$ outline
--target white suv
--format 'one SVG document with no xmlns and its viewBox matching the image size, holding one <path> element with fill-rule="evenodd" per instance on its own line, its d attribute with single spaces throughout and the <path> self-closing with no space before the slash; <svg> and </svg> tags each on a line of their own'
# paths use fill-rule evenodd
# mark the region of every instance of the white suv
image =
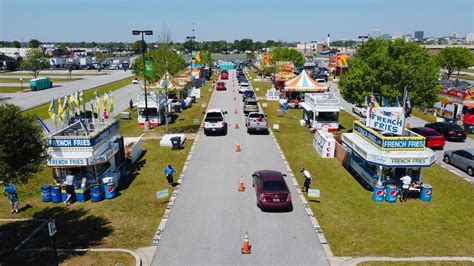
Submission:
<svg viewBox="0 0 474 266">
<path fill-rule="evenodd" d="M 208 134 L 216 133 L 226 135 L 227 133 L 227 124 L 225 121 L 225 114 L 227 114 L 227 112 L 220 109 L 209 109 L 205 115 L 204 122 L 204 131 L 205 135 L 210 135 Z"/>
</svg>

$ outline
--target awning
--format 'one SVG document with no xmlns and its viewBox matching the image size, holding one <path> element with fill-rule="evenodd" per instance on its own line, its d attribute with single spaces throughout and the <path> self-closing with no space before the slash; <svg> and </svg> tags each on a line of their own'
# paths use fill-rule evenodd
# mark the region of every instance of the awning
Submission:
<svg viewBox="0 0 474 266">
<path fill-rule="evenodd" d="M 307 75 L 306 71 L 303 70 L 298 76 L 292 79 L 285 82 L 285 86 L 284 90 L 286 91 L 305 92 L 323 92 L 327 90 L 327 88 L 313 79 Z"/>
<path fill-rule="evenodd" d="M 367 161 L 373 164 L 389 167 L 428 167 L 436 161 L 436 154 L 429 148 L 419 151 L 382 151 L 360 136 L 354 133 L 344 133 L 342 139 L 344 144 L 349 147 Z"/>
<path fill-rule="evenodd" d="M 302 103 L 299 103 L 300 107 L 301 107 L 308 111 L 323 112 L 339 112 L 340 110 L 340 108 L 336 106 L 318 106 L 314 108 L 312 107 L 308 104 L 304 102 L 300 102 Z"/>
</svg>

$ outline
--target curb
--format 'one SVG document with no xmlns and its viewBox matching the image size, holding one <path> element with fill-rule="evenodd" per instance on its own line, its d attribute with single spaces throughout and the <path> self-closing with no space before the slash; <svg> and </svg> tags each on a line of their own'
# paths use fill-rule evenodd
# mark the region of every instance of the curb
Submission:
<svg viewBox="0 0 474 266">
<path fill-rule="evenodd" d="M 474 257 L 444 257 L 407 257 L 403 258 L 385 257 L 363 257 L 347 259 L 341 262 L 337 265 L 357 265 L 363 262 L 396 262 L 424 262 L 431 261 L 429 262 L 444 261 L 469 261 L 474 262 Z"/>
</svg>

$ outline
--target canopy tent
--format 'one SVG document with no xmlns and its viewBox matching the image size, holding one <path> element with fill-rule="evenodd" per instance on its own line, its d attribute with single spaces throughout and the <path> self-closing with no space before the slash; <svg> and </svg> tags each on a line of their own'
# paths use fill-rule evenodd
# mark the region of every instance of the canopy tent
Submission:
<svg viewBox="0 0 474 266">
<path fill-rule="evenodd" d="M 148 89 L 161 89 L 165 88 L 165 85 L 167 87 L 168 91 L 178 91 L 183 89 L 183 86 L 180 85 L 178 81 L 177 81 L 167 73 L 162 78 L 157 81 L 152 83 L 147 86 Z"/>
<path fill-rule="evenodd" d="M 302 71 L 299 75 L 292 79 L 285 82 L 285 86 L 284 91 L 308 92 L 322 92 L 326 91 L 327 88 L 321 84 L 317 82 L 310 77 L 308 75 L 306 71 Z"/>
</svg>

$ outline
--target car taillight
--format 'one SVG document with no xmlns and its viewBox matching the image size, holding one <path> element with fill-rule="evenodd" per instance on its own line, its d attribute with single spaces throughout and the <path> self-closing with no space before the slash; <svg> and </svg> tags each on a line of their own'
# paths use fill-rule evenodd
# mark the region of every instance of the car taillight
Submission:
<svg viewBox="0 0 474 266">
<path fill-rule="evenodd" d="M 288 194 L 287 199 L 287 201 L 292 201 L 291 194 Z"/>
<path fill-rule="evenodd" d="M 247 125 L 245 126 L 249 127 L 250 126 L 250 122 L 247 122 Z"/>
<path fill-rule="evenodd" d="M 265 202 L 265 197 L 263 193 L 261 195 L 260 193 L 259 199 L 261 202 Z"/>
<path fill-rule="evenodd" d="M 448 131 L 448 134 L 454 134 L 454 131 Z"/>
</svg>

